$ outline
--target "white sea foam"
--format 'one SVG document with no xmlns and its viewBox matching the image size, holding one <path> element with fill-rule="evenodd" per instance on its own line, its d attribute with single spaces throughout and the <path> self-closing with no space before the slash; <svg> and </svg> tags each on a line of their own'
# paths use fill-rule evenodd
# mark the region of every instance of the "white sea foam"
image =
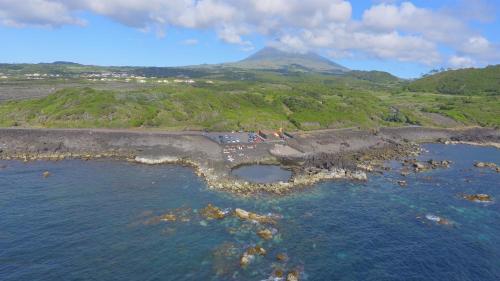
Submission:
<svg viewBox="0 0 500 281">
<path fill-rule="evenodd" d="M 144 157 L 136 156 L 134 160 L 138 163 L 154 165 L 157 164 L 174 163 L 179 161 L 179 158 L 175 157 L 168 156 L 156 157 Z"/>
<path fill-rule="evenodd" d="M 428 214 L 424 217 L 426 217 L 427 220 L 428 218 L 428 220 L 437 222 L 441 221 L 441 218 L 440 217 L 435 215 Z"/>
</svg>

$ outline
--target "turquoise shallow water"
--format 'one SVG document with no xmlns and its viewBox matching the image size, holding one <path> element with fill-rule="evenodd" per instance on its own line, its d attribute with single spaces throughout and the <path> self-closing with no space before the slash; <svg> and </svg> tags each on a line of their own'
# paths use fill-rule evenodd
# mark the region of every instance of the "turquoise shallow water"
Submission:
<svg viewBox="0 0 500 281">
<path fill-rule="evenodd" d="M 476 160 L 500 163 L 500 150 L 467 146 L 426 145 L 428 152 L 421 159 L 454 160 L 452 167 L 407 176 L 408 188 L 402 188 L 395 182 L 401 178 L 396 169 L 384 175 L 372 175 L 368 183 L 326 182 L 301 192 L 282 198 L 264 196 L 246 199 L 207 190 L 205 184 L 188 168 L 176 166 L 149 166 L 113 161 L 71 161 L 22 163 L 14 161 L 0 162 L 5 168 L 0 169 L 0 280 L 267 280 L 276 266 L 284 270 L 299 269 L 302 280 L 500 280 L 500 174 L 488 169 L 478 169 L 471 166 Z M 272 241 L 263 242 L 254 232 L 262 226 L 240 221 L 232 216 L 220 221 L 208 221 L 196 213 L 209 203 L 228 209 L 238 208 L 265 214 L 270 213 L 281 216 L 274 228 L 277 233 Z M 244 270 L 237 262 L 245 248 L 260 243 L 269 253 L 264 257 L 259 257 Z M 459 193 L 488 193 L 497 201 L 489 204 L 469 202 L 460 198 Z M 158 222 L 154 217 L 169 212 L 190 221 Z M 440 225 L 424 218 L 430 214 L 443 217 L 454 223 L 450 226 Z M 285 253 L 290 259 L 285 263 L 276 262 L 276 253 Z M 51 171 L 52 176 L 43 179 L 42 172 Z"/>
</svg>

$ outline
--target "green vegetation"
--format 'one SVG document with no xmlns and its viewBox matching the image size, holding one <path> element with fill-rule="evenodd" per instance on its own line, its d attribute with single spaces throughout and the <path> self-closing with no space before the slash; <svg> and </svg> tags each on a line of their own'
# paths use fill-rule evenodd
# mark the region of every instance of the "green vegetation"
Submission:
<svg viewBox="0 0 500 281">
<path fill-rule="evenodd" d="M 466 96 L 448 95 L 428 93 L 416 93 L 404 92 L 402 93 L 385 95 L 382 99 L 387 104 L 405 113 L 416 124 L 429 126 L 438 125 L 445 127 L 460 125 L 475 125 L 492 127 L 496 127 L 500 126 L 500 99 L 496 96 Z"/>
<path fill-rule="evenodd" d="M 464 69 L 447 71 L 439 73 L 414 81 L 408 85 L 408 90 L 416 92 L 432 92 L 444 94 L 461 95 L 500 95 L 500 65 L 491 66 L 481 69 Z"/>
<path fill-rule="evenodd" d="M 0 82 L 0 100 L 11 100 L 0 103 L 0 126 L 52 127 L 147 128 L 159 128 L 173 130 L 249 130 L 285 128 L 289 130 L 307 130 L 327 128 L 417 125 L 449 127 L 467 125 L 500 126 L 500 66 L 493 66 L 482 69 L 468 69 L 442 72 L 411 82 L 402 80 L 388 73 L 375 71 L 351 71 L 316 54 L 288 54 L 272 49 L 265 49 L 239 63 L 174 68 L 162 67 L 108 67 L 88 66 L 65 62 L 46 64 L 0 64 L 0 73 L 8 76 Z M 59 90 L 47 96 L 40 91 L 49 88 Z M 35 99 L 11 101 L 13 99 L 37 96 L 46 96 Z M 34 94 L 30 96 L 26 88 L 33 89 Z M 188 78 L 196 81 L 183 81 Z M 170 83 L 164 83 L 167 77 Z"/>
<path fill-rule="evenodd" d="M 193 84 L 177 83 L 157 85 L 133 89 L 100 90 L 89 88 L 70 88 L 58 91 L 43 98 L 0 103 L 0 126 L 61 127 L 135 128 L 139 127 L 175 130 L 241 130 L 274 129 L 282 126 L 290 130 L 304 130 L 360 126 L 365 127 L 413 125 L 444 126 L 469 125 L 500 126 L 500 102 L 497 96 L 478 95 L 474 96 L 404 92 L 402 84 L 396 81 L 384 82 L 373 78 L 376 82 L 354 77 L 304 73 L 284 74 L 260 71 L 246 73 L 247 79 L 241 80 L 229 79 L 224 76 L 210 84 L 202 79 Z"/>
<path fill-rule="evenodd" d="M 346 74 L 347 77 L 352 77 L 357 79 L 369 81 L 377 83 L 396 84 L 400 83 L 403 81 L 402 80 L 394 76 L 389 73 L 380 71 L 351 71 Z"/>
</svg>

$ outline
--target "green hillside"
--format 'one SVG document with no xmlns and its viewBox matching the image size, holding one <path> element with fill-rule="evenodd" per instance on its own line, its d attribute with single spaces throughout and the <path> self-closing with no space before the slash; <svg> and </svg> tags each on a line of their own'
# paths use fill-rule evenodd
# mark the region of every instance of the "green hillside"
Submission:
<svg viewBox="0 0 500 281">
<path fill-rule="evenodd" d="M 312 129 L 325 128 L 336 123 L 343 126 L 374 125 L 380 122 L 386 108 L 382 107 L 374 95 L 357 92 L 331 93 L 320 87 L 311 87 L 310 91 L 298 87 L 274 84 L 266 85 L 239 83 L 231 83 L 218 86 L 206 87 L 172 86 L 134 92 L 100 91 L 88 88 L 63 90 L 41 99 L 8 102 L 0 105 L 0 126 L 79 127 L 109 127 L 114 128 L 145 127 L 154 127 L 170 129 L 193 129 L 232 130 L 236 129 L 255 130 L 261 128 L 277 128 L 283 126 L 292 129 Z M 361 106 L 365 108 L 362 113 L 356 109 Z"/>
<path fill-rule="evenodd" d="M 500 126 L 500 100 L 491 96 L 476 96 L 472 97 L 402 92 L 395 86 L 383 86 L 368 81 L 320 75 L 307 75 L 289 76 L 255 73 L 255 80 L 216 80 L 213 84 L 200 81 L 193 84 L 176 83 L 132 90 L 98 90 L 90 88 L 71 88 L 62 90 L 42 98 L 0 103 L 0 126 L 51 127 L 144 128 L 159 128 L 171 130 L 244 130 L 275 129 L 282 126 L 289 130 L 309 130 L 325 128 L 361 127 L 368 128 L 384 126 L 419 125 L 435 126 L 466 125 Z"/>
<path fill-rule="evenodd" d="M 346 77 L 352 77 L 357 79 L 364 80 L 372 82 L 379 83 L 393 84 L 402 82 L 403 81 L 399 78 L 389 73 L 380 71 L 350 71 L 345 74 Z"/>
<path fill-rule="evenodd" d="M 408 82 L 385 72 L 375 71 L 350 71 L 337 64 L 315 54 L 292 54 L 280 52 L 274 49 L 265 49 L 237 64 L 208 65 L 185 67 L 110 67 L 88 66 L 66 62 L 58 62 L 50 64 L 0 64 L 0 72 L 9 77 L 0 80 L 0 100 L 8 100 L 0 104 L 0 126 L 48 127 L 157 128 L 172 130 L 249 130 L 285 128 L 289 130 L 310 130 L 328 128 L 417 125 L 451 127 L 469 125 L 500 126 L 500 66 L 494 66 L 483 69 L 468 69 L 443 72 L 416 81 Z M 31 89 L 38 98 L 14 101 L 17 91 L 25 91 L 24 98 L 29 97 L 27 89 Z M 41 86 L 62 90 L 37 93 Z M 62 76 L 38 75 L 32 73 L 47 74 L 59 74 Z"/>
<path fill-rule="evenodd" d="M 500 65 L 496 65 L 480 69 L 468 69 L 452 70 L 439 73 L 409 83 L 408 88 L 410 91 L 421 92 L 431 92 L 456 95 L 500 95 Z"/>
</svg>

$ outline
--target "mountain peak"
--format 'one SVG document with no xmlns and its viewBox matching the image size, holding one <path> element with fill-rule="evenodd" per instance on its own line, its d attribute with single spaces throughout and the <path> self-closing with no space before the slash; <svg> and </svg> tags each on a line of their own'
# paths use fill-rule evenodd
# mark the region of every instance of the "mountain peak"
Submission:
<svg viewBox="0 0 500 281">
<path fill-rule="evenodd" d="M 288 52 L 282 51 L 278 49 L 270 47 L 266 47 L 245 59 L 235 64 L 235 66 L 254 69 L 270 69 L 274 70 L 281 69 L 291 69 L 307 71 L 324 72 L 344 72 L 349 70 L 341 65 L 335 63 L 324 57 L 312 52 L 304 53 L 306 54 Z"/>
</svg>

